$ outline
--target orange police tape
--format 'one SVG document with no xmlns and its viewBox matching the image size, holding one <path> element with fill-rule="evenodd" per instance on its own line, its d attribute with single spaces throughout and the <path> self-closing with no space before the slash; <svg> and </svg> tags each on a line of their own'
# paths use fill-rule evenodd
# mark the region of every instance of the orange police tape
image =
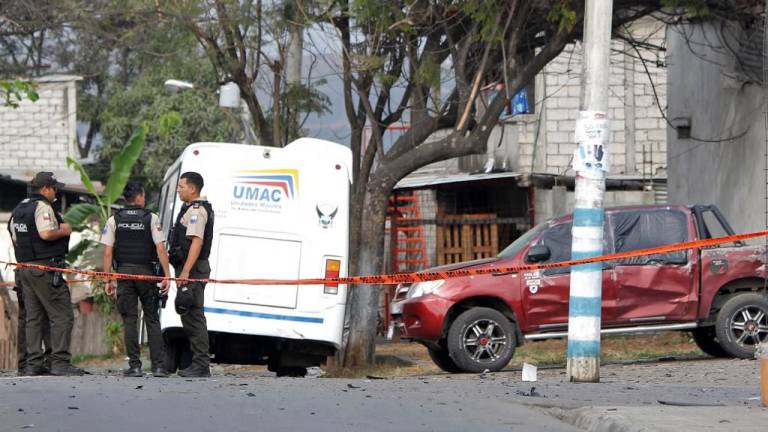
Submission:
<svg viewBox="0 0 768 432">
<path fill-rule="evenodd" d="M 89 283 L 94 281 L 98 279 L 68 279 L 65 281 L 69 284 L 80 283 Z M 0 281 L 0 287 L 15 287 L 17 283 L 10 281 Z M 0 261 L 0 263 L 4 263 L 6 262 Z M 9 263 L 13 265 L 15 263 Z"/>
<path fill-rule="evenodd" d="M 461 277 L 500 273 L 517 273 L 525 271 L 563 267 L 602 262 L 647 255 L 667 253 L 696 248 L 713 246 L 755 238 L 768 236 L 768 230 L 715 238 L 679 243 L 627 252 L 616 253 L 594 257 L 550 263 L 475 269 L 464 269 L 444 271 L 420 272 L 332 278 L 298 279 L 289 280 L 277 279 L 195 279 L 167 278 L 182 283 L 198 282 L 224 284 L 263 285 L 307 285 L 330 284 L 371 284 L 392 285 L 401 283 L 420 282 Z M 62 268 L 26 263 L 15 263 L 0 261 L 0 264 L 73 274 L 79 274 L 104 279 L 128 279 L 160 282 L 166 278 L 159 276 L 151 276 L 93 271 L 73 268 Z"/>
</svg>

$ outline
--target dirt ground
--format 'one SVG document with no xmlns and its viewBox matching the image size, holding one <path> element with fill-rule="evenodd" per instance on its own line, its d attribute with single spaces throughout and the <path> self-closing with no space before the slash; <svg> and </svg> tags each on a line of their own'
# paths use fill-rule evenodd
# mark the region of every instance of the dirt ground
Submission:
<svg viewBox="0 0 768 432">
<path fill-rule="evenodd" d="M 699 350 L 687 332 L 661 332 L 652 334 L 625 336 L 609 336 L 602 339 L 602 364 L 612 364 L 639 363 L 669 359 L 684 360 L 706 359 L 710 358 Z M 351 378 L 371 376 L 384 377 L 403 377 L 440 374 L 444 373 L 430 359 L 426 348 L 418 343 L 402 342 L 382 342 L 376 346 L 377 364 L 367 368 L 355 370 L 343 369 L 330 363 L 322 366 L 320 374 L 327 377 L 340 377 Z M 519 370 L 525 362 L 541 368 L 556 368 L 565 366 L 567 341 L 563 338 L 526 343 L 517 349 L 512 360 L 505 369 L 509 371 Z M 94 371 L 118 371 L 126 367 L 126 360 L 124 356 L 112 357 L 89 357 L 74 359 L 78 366 Z M 269 375 L 265 366 L 253 365 L 214 365 L 213 373 Z M 146 357 L 147 351 L 145 346 L 141 353 Z M 145 360 L 145 370 L 149 365 L 149 360 Z"/>
<path fill-rule="evenodd" d="M 609 336 L 603 338 L 601 346 L 603 363 L 652 360 L 669 358 L 684 359 L 708 358 L 695 344 L 688 332 L 661 332 L 652 334 L 625 336 Z M 363 371 L 352 371 L 331 367 L 327 368 L 330 376 L 349 377 L 370 375 L 385 376 L 411 376 L 443 373 L 430 359 L 426 348 L 418 343 L 399 342 L 377 344 L 376 353 L 380 360 L 378 365 Z M 511 370 L 520 369 L 525 362 L 541 367 L 565 366 L 567 342 L 564 338 L 540 341 L 529 341 L 517 349 L 512 360 L 505 369 Z M 397 364 L 391 357 L 412 363 L 409 365 Z"/>
</svg>

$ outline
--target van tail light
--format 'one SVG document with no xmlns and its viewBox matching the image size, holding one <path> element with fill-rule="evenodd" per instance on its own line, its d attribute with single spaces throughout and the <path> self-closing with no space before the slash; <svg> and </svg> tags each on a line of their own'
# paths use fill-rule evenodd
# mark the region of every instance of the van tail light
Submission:
<svg viewBox="0 0 768 432">
<path fill-rule="evenodd" d="M 324 278 L 338 278 L 340 275 L 341 261 L 337 259 L 326 259 L 325 264 L 325 269 Z M 338 294 L 338 283 L 326 283 L 324 286 L 324 294 Z"/>
</svg>

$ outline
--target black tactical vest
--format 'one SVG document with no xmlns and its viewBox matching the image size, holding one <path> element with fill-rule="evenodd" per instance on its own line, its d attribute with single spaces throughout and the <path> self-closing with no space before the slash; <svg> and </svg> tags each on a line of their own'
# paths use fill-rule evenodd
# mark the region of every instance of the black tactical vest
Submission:
<svg viewBox="0 0 768 432">
<path fill-rule="evenodd" d="M 186 235 L 186 227 L 182 225 L 181 221 L 186 212 L 192 207 L 202 206 L 206 210 L 208 217 L 204 232 L 203 244 L 201 250 L 198 260 L 208 259 L 213 238 L 214 214 L 212 207 L 208 201 L 198 200 L 188 204 L 184 204 L 180 210 L 175 223 L 171 240 L 171 246 L 172 264 L 176 266 L 182 266 L 186 261 L 192 242 Z"/>
<path fill-rule="evenodd" d="M 114 216 L 115 224 L 115 232 L 114 257 L 118 264 L 150 264 L 158 261 L 157 251 L 152 236 L 152 213 L 148 210 L 141 207 L 130 206 L 117 211 Z"/>
<path fill-rule="evenodd" d="M 44 260 L 54 258 L 64 258 L 68 251 L 69 236 L 52 241 L 45 241 L 39 235 L 35 221 L 35 211 L 40 200 L 49 205 L 46 198 L 38 194 L 34 194 L 29 198 L 24 200 L 12 211 L 12 226 L 8 228 L 13 230 L 16 238 L 15 253 L 17 262 L 26 262 Z M 59 213 L 51 209 L 58 223 L 64 223 Z"/>
</svg>

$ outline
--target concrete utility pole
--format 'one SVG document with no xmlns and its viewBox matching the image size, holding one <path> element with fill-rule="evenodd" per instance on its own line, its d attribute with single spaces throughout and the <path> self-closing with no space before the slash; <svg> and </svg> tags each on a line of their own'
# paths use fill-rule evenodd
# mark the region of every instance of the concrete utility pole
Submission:
<svg viewBox="0 0 768 432">
<path fill-rule="evenodd" d="M 608 104 L 609 63 L 612 17 L 612 0 L 587 0 L 584 23 L 583 66 L 581 109 L 576 124 L 576 140 L 578 145 L 574 158 L 573 167 L 576 172 L 575 203 L 572 232 L 572 258 L 577 259 L 602 255 L 604 213 L 603 204 L 607 166 L 607 147 L 610 130 L 607 116 Z M 567 364 L 567 374 L 571 382 L 599 382 L 602 281 L 602 262 L 572 267 L 570 285 Z"/>
</svg>

